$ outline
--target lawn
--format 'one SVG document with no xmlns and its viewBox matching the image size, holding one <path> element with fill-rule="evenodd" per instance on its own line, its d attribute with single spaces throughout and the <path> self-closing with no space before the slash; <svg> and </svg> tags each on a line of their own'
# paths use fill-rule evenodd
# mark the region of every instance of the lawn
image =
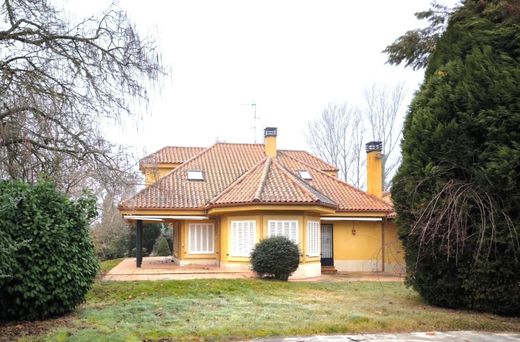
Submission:
<svg viewBox="0 0 520 342">
<path fill-rule="evenodd" d="M 89 293 L 86 303 L 60 325 L 55 325 L 42 335 L 24 338 L 28 340 L 71 341 L 106 341 L 177 340 L 225 340 L 272 336 L 391 331 L 471 330 L 502 331 L 519 331 L 520 318 L 507 318 L 498 316 L 435 308 L 424 304 L 415 293 L 400 283 L 350 282 L 344 280 L 321 282 L 277 282 L 252 280 L 189 280 L 181 281 L 97 282 Z"/>
</svg>

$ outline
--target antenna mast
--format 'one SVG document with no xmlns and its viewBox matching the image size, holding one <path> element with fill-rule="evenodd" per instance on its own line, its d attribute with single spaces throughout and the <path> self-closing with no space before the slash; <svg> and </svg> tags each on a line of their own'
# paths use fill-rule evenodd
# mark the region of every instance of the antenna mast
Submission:
<svg viewBox="0 0 520 342">
<path fill-rule="evenodd" d="M 245 105 L 253 107 L 253 125 L 251 128 L 251 129 L 253 132 L 253 140 L 255 144 L 257 142 L 257 138 L 256 134 L 257 126 L 258 119 L 260 119 L 258 115 L 257 114 L 257 105 L 255 101 L 254 100 L 250 103 L 242 104 Z"/>
</svg>

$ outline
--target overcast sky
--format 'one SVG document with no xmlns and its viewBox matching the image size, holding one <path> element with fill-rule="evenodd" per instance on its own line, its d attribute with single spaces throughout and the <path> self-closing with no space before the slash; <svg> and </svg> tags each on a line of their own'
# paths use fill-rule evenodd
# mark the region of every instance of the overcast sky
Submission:
<svg viewBox="0 0 520 342">
<path fill-rule="evenodd" d="M 356 1 L 301 1 L 249 1 L 245 0 L 227 1 L 162 1 L 122 0 L 119 5 L 126 9 L 142 34 L 153 36 L 162 55 L 163 62 L 171 71 L 171 75 L 152 91 L 149 108 L 143 108 L 141 120 L 127 119 L 122 127 L 112 126 L 108 129 L 111 139 L 119 143 L 134 147 L 138 157 L 167 145 L 194 146 L 209 146 L 217 140 L 231 142 L 261 142 L 263 126 L 275 126 L 279 128 L 278 142 L 280 148 L 307 149 L 305 133 L 308 122 L 319 115 L 322 108 L 330 102 L 347 102 L 362 106 L 364 89 L 374 83 L 390 85 L 403 81 L 408 91 L 406 106 L 423 78 L 423 71 L 414 71 L 385 64 L 386 56 L 380 52 L 407 30 L 419 27 L 413 13 L 429 8 L 430 0 Z M 86 12 L 94 7 L 92 2 L 77 1 L 76 8 Z M 253 100 L 257 105 L 257 131 L 253 133 Z M 455 1 L 444 0 L 442 4 L 453 5 Z M 101 5 L 107 1 L 97 0 Z"/>
</svg>

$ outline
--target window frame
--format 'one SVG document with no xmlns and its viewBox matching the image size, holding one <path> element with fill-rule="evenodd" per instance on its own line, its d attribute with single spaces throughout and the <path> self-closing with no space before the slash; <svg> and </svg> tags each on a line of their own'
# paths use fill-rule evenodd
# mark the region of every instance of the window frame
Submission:
<svg viewBox="0 0 520 342">
<path fill-rule="evenodd" d="M 191 254 L 196 255 L 210 255 L 215 254 L 215 224 L 213 223 L 189 223 L 188 226 L 188 252 L 191 256 Z M 211 249 L 201 250 L 192 250 L 192 239 L 194 238 L 192 235 L 192 227 L 196 227 L 197 226 L 207 226 L 211 227 L 210 232 L 212 234 L 212 238 L 211 243 L 212 241 Z"/>
<path fill-rule="evenodd" d="M 257 229 L 256 224 L 257 224 L 256 220 L 231 220 L 229 225 L 230 235 L 230 239 L 229 244 L 230 242 L 229 255 L 231 257 L 250 257 L 251 253 L 255 246 L 257 239 Z M 234 225 L 239 223 L 248 223 L 253 225 L 252 230 L 253 228 L 253 234 L 252 243 L 251 247 L 247 253 L 243 251 L 240 253 L 234 249 L 234 245 L 233 241 L 234 237 Z M 248 228 L 251 229 L 250 225 Z"/>
<path fill-rule="evenodd" d="M 281 235 L 271 234 L 270 226 L 271 222 L 279 223 L 280 221 L 281 223 L 288 222 L 295 222 L 295 241 L 293 241 L 294 243 L 298 245 L 299 243 L 299 221 L 296 219 L 293 219 L 289 220 L 268 220 L 267 223 L 267 233 L 268 237 L 279 236 L 284 236 L 286 235 Z M 291 240 L 292 241 L 290 237 L 288 237 L 290 241 Z"/>
</svg>

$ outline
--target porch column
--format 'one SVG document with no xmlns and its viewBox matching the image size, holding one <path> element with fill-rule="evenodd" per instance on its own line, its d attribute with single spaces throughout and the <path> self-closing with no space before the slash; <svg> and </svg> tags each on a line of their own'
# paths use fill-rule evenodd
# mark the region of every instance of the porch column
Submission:
<svg viewBox="0 0 520 342">
<path fill-rule="evenodd" d="M 142 239 L 143 221 L 141 220 L 137 220 L 136 223 L 136 267 L 140 269 L 142 262 Z"/>
</svg>

